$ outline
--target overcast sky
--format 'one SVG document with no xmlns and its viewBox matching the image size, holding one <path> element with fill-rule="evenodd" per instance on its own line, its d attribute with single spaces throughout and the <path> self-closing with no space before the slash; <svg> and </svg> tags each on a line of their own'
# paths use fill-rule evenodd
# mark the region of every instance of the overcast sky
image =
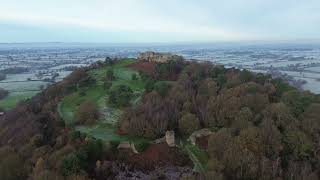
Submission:
<svg viewBox="0 0 320 180">
<path fill-rule="evenodd" d="M 174 42 L 200 42 L 270 40 L 297 40 L 320 39 L 320 0 L 0 0 L 0 42 L 94 42 L 115 43 Z"/>
</svg>

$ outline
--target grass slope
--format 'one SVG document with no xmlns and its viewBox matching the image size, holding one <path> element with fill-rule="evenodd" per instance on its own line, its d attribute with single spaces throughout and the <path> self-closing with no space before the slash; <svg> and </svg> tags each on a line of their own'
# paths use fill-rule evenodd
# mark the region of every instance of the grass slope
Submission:
<svg viewBox="0 0 320 180">
<path fill-rule="evenodd" d="M 34 91 L 30 92 L 19 92 L 11 93 L 6 97 L 4 99 L 0 100 L 0 108 L 4 108 L 2 109 L 7 110 L 14 108 L 18 102 L 29 99 L 30 98 L 38 93 L 37 91 Z"/>
<path fill-rule="evenodd" d="M 107 141 L 122 141 L 126 140 L 130 141 L 134 141 L 138 148 L 144 144 L 148 142 L 148 140 L 142 138 L 138 138 L 126 136 L 121 136 L 115 133 L 115 132 L 119 118 L 122 112 L 122 110 L 111 106 L 106 103 L 106 99 L 108 98 L 108 91 L 103 88 L 103 80 L 105 77 L 107 70 L 111 68 L 114 70 L 115 79 L 112 83 L 112 87 L 122 84 L 129 86 L 134 92 L 135 96 L 132 100 L 132 103 L 136 103 L 140 98 L 144 90 L 144 83 L 140 80 L 132 80 L 132 74 L 136 73 L 138 77 L 138 72 L 128 68 L 127 65 L 134 63 L 135 61 L 130 59 L 126 59 L 119 62 L 111 67 L 110 66 L 106 66 L 90 71 L 89 75 L 97 81 L 94 85 L 80 89 L 72 94 L 66 97 L 59 103 L 58 107 L 58 111 L 63 120 L 65 121 L 68 126 L 72 126 L 75 122 L 74 112 L 75 112 L 77 108 L 83 101 L 88 100 L 95 102 L 98 106 L 102 115 L 101 119 L 94 125 L 90 126 L 78 126 L 74 128 L 79 131 L 87 134 L 94 137 Z M 81 96 L 79 91 L 85 92 L 85 95 Z"/>
</svg>

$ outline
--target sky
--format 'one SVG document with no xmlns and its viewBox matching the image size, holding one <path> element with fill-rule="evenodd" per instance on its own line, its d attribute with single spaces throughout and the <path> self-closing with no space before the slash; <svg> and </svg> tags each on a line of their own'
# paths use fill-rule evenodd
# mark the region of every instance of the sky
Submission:
<svg viewBox="0 0 320 180">
<path fill-rule="evenodd" d="M 146 43 L 195 42 L 245 41 L 272 41 L 309 40 L 320 39 L 320 0 L 0 0 L 0 43 L 41 42 L 86 42 L 109 43 Z"/>
</svg>

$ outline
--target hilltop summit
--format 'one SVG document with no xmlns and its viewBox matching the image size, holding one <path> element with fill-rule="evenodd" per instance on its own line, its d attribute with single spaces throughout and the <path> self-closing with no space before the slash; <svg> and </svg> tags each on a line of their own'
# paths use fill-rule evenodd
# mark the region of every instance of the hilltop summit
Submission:
<svg viewBox="0 0 320 180">
<path fill-rule="evenodd" d="M 167 62 L 171 60 L 179 60 L 183 59 L 183 57 L 178 55 L 176 55 L 169 53 L 161 53 L 150 51 L 146 51 L 148 52 L 139 53 L 138 58 L 138 60 L 143 61 L 154 62 L 163 63 Z"/>
</svg>

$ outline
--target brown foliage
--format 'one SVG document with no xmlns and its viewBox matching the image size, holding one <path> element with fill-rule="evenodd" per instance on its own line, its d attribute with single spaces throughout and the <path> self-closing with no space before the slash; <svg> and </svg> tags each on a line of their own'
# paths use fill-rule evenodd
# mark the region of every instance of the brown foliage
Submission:
<svg viewBox="0 0 320 180">
<path fill-rule="evenodd" d="M 99 117 L 98 108 L 96 104 L 92 102 L 88 101 L 83 101 L 85 102 L 81 103 L 76 112 L 76 115 L 77 123 L 82 124 L 93 124 L 98 118 Z"/>
</svg>

